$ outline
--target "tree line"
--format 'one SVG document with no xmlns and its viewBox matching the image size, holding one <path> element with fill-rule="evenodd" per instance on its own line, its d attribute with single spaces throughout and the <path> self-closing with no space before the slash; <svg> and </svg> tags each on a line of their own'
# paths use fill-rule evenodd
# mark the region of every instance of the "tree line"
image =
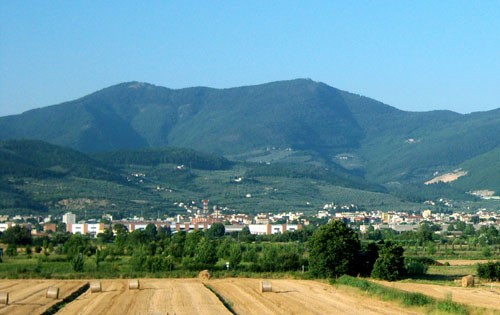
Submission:
<svg viewBox="0 0 500 315">
<path fill-rule="evenodd" d="M 17 225 L 6 230 L 1 236 L 2 243 L 8 244 L 6 254 L 14 256 L 23 249 L 27 255 L 38 254 L 40 258 L 54 255 L 71 264 L 74 272 L 84 272 L 87 265 L 92 264 L 95 271 L 101 271 L 104 265 L 119 261 L 126 261 L 127 267 L 132 272 L 155 273 L 159 272 L 213 270 L 228 270 L 236 272 L 304 272 L 314 278 L 334 278 L 345 274 L 369 276 L 393 281 L 407 275 L 403 247 L 390 242 L 361 242 L 358 234 L 341 221 L 332 221 L 319 227 L 271 235 L 251 235 L 247 226 L 240 232 L 226 233 L 224 225 L 218 222 L 205 231 L 195 230 L 188 233 L 184 231 L 173 233 L 169 227 L 157 227 L 151 223 L 143 230 L 128 231 L 125 225 L 118 224 L 107 228 L 95 238 L 85 235 L 59 232 L 40 237 L 32 237 L 27 228 Z"/>
</svg>

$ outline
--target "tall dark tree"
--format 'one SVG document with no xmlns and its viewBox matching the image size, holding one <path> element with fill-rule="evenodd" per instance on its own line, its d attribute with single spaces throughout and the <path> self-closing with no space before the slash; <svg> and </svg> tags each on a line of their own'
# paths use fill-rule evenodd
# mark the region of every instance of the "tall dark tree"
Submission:
<svg viewBox="0 0 500 315">
<path fill-rule="evenodd" d="M 224 224 L 220 223 L 215 223 L 211 225 L 211 227 L 207 230 L 207 234 L 208 238 L 213 239 L 219 238 L 225 235 L 225 228 Z"/>
<path fill-rule="evenodd" d="M 322 226 L 314 232 L 309 241 L 309 264 L 311 273 L 318 277 L 328 277 L 330 278 L 345 274 L 355 274 L 356 270 L 355 264 L 355 260 L 360 247 L 360 243 L 357 234 L 344 223 L 336 220 Z"/>
<path fill-rule="evenodd" d="M 30 230 L 28 228 L 19 226 L 20 225 L 16 225 L 12 227 L 11 227 L 4 231 L 1 238 L 3 243 L 9 244 L 12 245 L 22 246 L 32 244 L 32 238 Z"/>
<path fill-rule="evenodd" d="M 156 240 L 158 232 L 155 224 L 150 223 L 149 225 L 148 223 L 145 229 L 145 232 L 147 239 L 149 242 L 154 241 Z"/>
<path fill-rule="evenodd" d="M 379 251 L 379 257 L 375 262 L 371 276 L 375 278 L 384 280 L 393 281 L 397 280 L 404 276 L 406 272 L 404 264 L 404 256 L 403 258 L 404 251 L 403 247 L 398 245 L 388 242 L 383 244 L 381 249 Z"/>
</svg>

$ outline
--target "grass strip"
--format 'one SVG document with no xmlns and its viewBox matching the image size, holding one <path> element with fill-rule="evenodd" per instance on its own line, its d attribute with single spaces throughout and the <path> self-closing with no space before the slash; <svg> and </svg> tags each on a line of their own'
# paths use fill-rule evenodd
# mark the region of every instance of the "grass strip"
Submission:
<svg viewBox="0 0 500 315">
<path fill-rule="evenodd" d="M 217 296 L 216 297 L 221 301 L 221 302 L 228 310 L 230 312 L 235 315 L 237 315 L 232 306 L 232 302 L 231 302 L 227 300 L 222 296 L 214 289 L 209 285 L 204 283 L 204 286 Z"/>
<path fill-rule="evenodd" d="M 74 300 L 82 294 L 89 289 L 89 283 L 86 283 L 67 297 L 53 305 L 40 315 L 51 315 L 55 314 L 66 305 Z"/>
<path fill-rule="evenodd" d="M 388 287 L 362 279 L 344 275 L 336 280 L 331 280 L 331 284 L 338 284 L 353 287 L 364 291 L 373 296 L 375 296 L 387 301 L 397 301 L 403 305 L 409 307 L 426 307 L 432 312 L 433 310 L 445 313 L 465 315 L 469 314 L 467 307 L 461 304 L 453 302 L 450 298 L 443 300 L 439 300 L 417 292 L 409 292 Z"/>
</svg>

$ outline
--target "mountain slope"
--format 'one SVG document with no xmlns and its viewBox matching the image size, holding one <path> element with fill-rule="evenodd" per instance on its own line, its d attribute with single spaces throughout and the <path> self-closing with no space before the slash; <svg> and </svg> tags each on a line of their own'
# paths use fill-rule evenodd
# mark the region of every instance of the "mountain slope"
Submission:
<svg viewBox="0 0 500 315">
<path fill-rule="evenodd" d="M 325 84 L 302 79 L 228 89 L 215 89 L 199 87 L 175 90 L 136 82 L 119 84 L 70 102 L 31 111 L 19 115 L 0 118 L 0 139 L 37 139 L 87 152 L 99 152 L 122 149 L 153 148 L 168 146 L 183 147 L 246 161 L 273 163 L 277 162 L 304 163 L 341 170 L 363 176 L 369 181 L 383 184 L 405 182 L 421 183 L 431 178 L 433 173 L 447 171 L 466 161 L 500 147 L 500 110 L 463 115 L 448 111 L 406 112 L 365 97 L 338 90 Z"/>
<path fill-rule="evenodd" d="M 287 164 L 235 163 L 222 158 L 186 149 L 172 148 L 125 150 L 88 155 L 76 151 L 35 140 L 13 140 L 0 143 L 0 208 L 2 213 L 12 214 L 40 212 L 59 213 L 66 211 L 87 211 L 89 215 L 100 215 L 104 210 L 118 218 L 142 212 L 152 214 L 185 214 L 185 210 L 178 207 L 179 203 L 189 204 L 207 198 L 214 204 L 241 212 L 271 211 L 297 209 L 303 211 L 315 211 L 327 203 L 352 204 L 352 198 L 356 199 L 356 204 L 365 207 L 389 207 L 400 204 L 413 205 L 388 194 L 384 188 L 337 169 L 327 169 L 311 165 Z"/>
<path fill-rule="evenodd" d="M 498 148 L 460 164 L 460 168 L 468 174 L 451 183 L 452 186 L 471 191 L 485 190 L 494 191 L 498 197 L 500 194 L 500 148 Z"/>
</svg>

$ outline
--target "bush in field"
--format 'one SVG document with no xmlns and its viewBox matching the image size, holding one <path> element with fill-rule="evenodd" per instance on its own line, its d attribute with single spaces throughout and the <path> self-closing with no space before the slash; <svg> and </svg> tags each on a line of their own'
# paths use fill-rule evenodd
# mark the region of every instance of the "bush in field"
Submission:
<svg viewBox="0 0 500 315">
<path fill-rule="evenodd" d="M 479 277 L 485 279 L 489 279 L 492 281 L 499 281 L 500 279 L 500 262 L 487 262 L 489 263 L 482 264 L 478 264 L 477 267 L 477 273 Z"/>
<path fill-rule="evenodd" d="M 410 260 L 410 261 L 405 262 L 405 266 L 407 274 L 410 276 L 419 276 L 427 274 L 428 267 L 429 266 L 421 262 L 417 261 Z"/>
<path fill-rule="evenodd" d="M 387 242 L 382 247 L 379 252 L 379 258 L 376 260 L 371 276 L 375 278 L 384 280 L 393 281 L 400 279 L 406 272 L 403 258 L 404 250 L 401 246 Z"/>
<path fill-rule="evenodd" d="M 17 256 L 17 247 L 18 246 L 9 244 L 6 250 L 6 255 L 9 256 Z"/>
<path fill-rule="evenodd" d="M 405 261 L 405 267 L 406 271 L 409 276 L 419 276 L 424 275 L 427 273 L 429 264 L 430 265 L 435 265 L 437 261 L 429 257 L 422 257 L 416 256 L 414 257 L 406 257 L 404 261 Z"/>
</svg>

